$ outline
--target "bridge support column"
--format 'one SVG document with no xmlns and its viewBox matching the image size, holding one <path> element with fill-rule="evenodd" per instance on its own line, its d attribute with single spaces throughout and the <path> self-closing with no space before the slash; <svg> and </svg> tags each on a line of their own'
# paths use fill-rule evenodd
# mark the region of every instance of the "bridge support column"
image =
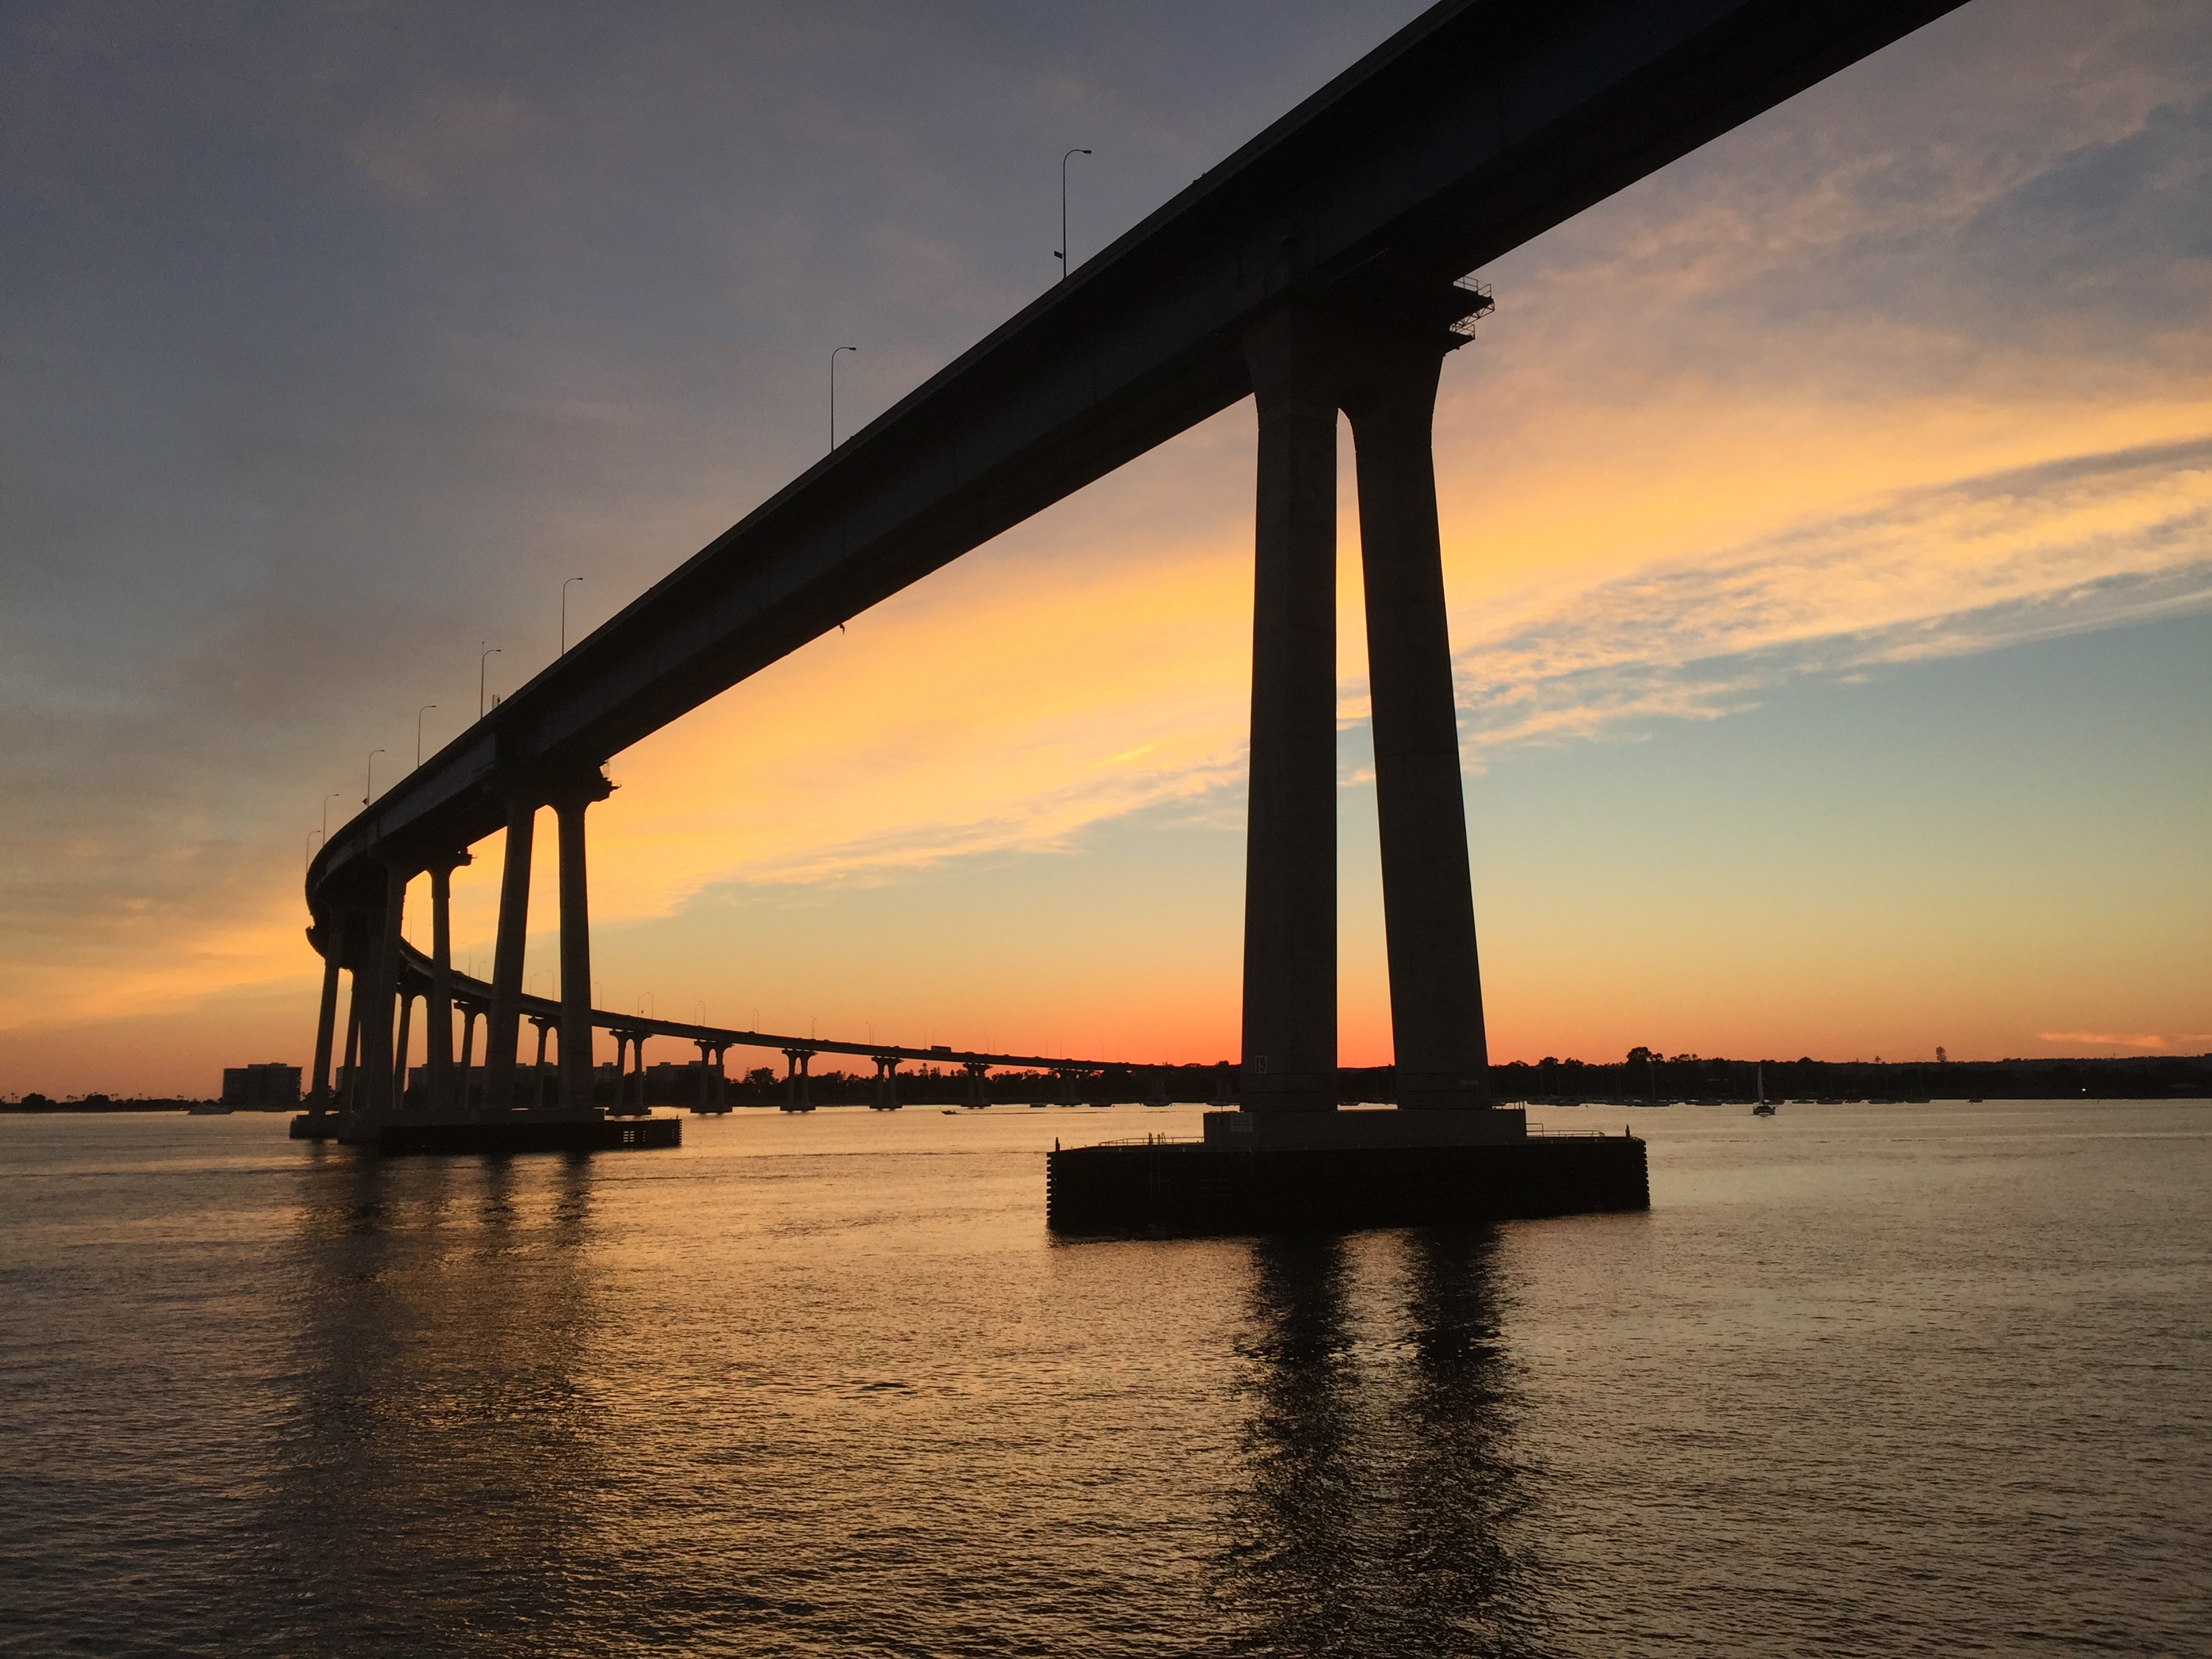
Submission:
<svg viewBox="0 0 2212 1659">
<path fill-rule="evenodd" d="M 714 1108 L 719 1113 L 726 1113 L 730 1109 L 727 1096 L 727 1083 L 726 1057 L 728 1043 L 717 1043 L 714 1049 Z"/>
<path fill-rule="evenodd" d="M 1486 1051 L 1431 435 L 1443 351 L 1428 339 L 1361 339 L 1356 383 L 1346 402 L 1355 442 L 1388 961 L 1399 1106 L 1412 1109 L 1478 1108 L 1489 1104 Z"/>
<path fill-rule="evenodd" d="M 532 794 L 518 793 L 509 796 L 489 1016 L 487 1024 L 483 1103 L 486 1110 L 503 1113 L 514 1106 L 514 1071 L 518 1046 L 528 919 L 529 893 L 537 801 Z"/>
<path fill-rule="evenodd" d="M 1336 811 L 1335 555 L 1337 404 L 1323 333 L 1304 311 L 1285 307 L 1252 326 L 1244 341 L 1258 411 L 1255 604 L 1243 1002 L 1243 1101 L 1249 1110 L 1333 1110 L 1336 1050 Z"/>
<path fill-rule="evenodd" d="M 560 1099 L 564 1109 L 590 1111 L 593 1106 L 592 991 L 585 817 L 588 806 L 611 793 L 611 786 L 600 773 L 593 773 L 587 781 L 556 793 L 553 801 L 558 823 L 561 985 Z"/>
<path fill-rule="evenodd" d="M 897 1069 L 900 1060 L 896 1054 L 878 1054 L 872 1057 L 877 1068 L 872 1108 L 878 1110 L 898 1110 L 901 1103 L 897 1096 Z"/>
<path fill-rule="evenodd" d="M 482 1010 L 480 1005 L 471 1001 L 458 1004 L 461 1018 L 462 1042 L 453 1093 L 453 1103 L 465 1109 L 471 1105 L 471 1086 L 476 1053 L 476 1030 Z"/>
<path fill-rule="evenodd" d="M 787 1112 L 809 1112 L 814 1109 L 808 1090 L 808 1066 L 814 1051 L 800 1048 L 787 1048 L 781 1051 L 786 1057 L 789 1069 L 787 1078 L 787 1096 L 782 1109 Z"/>
<path fill-rule="evenodd" d="M 364 972 L 357 959 L 349 974 L 348 1001 L 349 1007 L 346 1042 L 337 1091 L 337 1109 L 350 1113 L 358 1093 L 358 1063 L 361 1027 L 363 1015 Z"/>
<path fill-rule="evenodd" d="M 386 864 L 383 903 L 377 915 L 365 973 L 356 972 L 356 993 L 365 992 L 354 1112 L 359 1123 L 390 1114 L 393 1102 L 394 1014 L 398 989 L 401 931 L 408 872 L 399 863 Z"/>
<path fill-rule="evenodd" d="M 398 1027 L 395 1051 L 393 1098 L 395 1110 L 404 1111 L 407 1106 L 408 1061 L 411 1047 L 411 1015 L 418 994 L 412 985 L 403 985 L 399 996 Z"/>
<path fill-rule="evenodd" d="M 319 929 L 325 964 L 319 1000 L 313 1061 L 307 1102 L 310 1112 L 320 1113 L 328 1109 L 341 952 L 345 923 L 335 916 Z"/>
<path fill-rule="evenodd" d="M 473 861 L 465 850 L 434 860 L 430 866 L 433 939 L 431 981 L 426 1011 L 426 1060 L 430 1074 L 430 1103 L 434 1113 L 444 1113 L 458 1109 L 462 1091 L 453 1076 L 453 1014 L 451 960 L 450 879 L 453 869 Z"/>
<path fill-rule="evenodd" d="M 537 1030 L 536 1057 L 532 1073 L 531 1094 L 532 1109 L 542 1109 L 545 1104 L 545 1067 L 549 1035 L 558 1024 L 558 1017 L 538 1014 L 528 1015 L 529 1022 Z"/>
<path fill-rule="evenodd" d="M 964 1104 L 973 1108 L 981 1109 L 989 1103 L 985 1085 L 989 1066 L 987 1062 L 969 1060 L 962 1063 L 969 1079 Z"/>
</svg>

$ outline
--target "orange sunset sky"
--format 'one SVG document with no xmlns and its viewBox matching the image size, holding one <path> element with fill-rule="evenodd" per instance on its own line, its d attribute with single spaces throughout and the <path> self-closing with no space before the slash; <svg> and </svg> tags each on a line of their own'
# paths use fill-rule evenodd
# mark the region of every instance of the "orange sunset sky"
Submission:
<svg viewBox="0 0 2212 1659">
<path fill-rule="evenodd" d="M 915 11 L 885 6 L 555 13 L 523 40 L 460 11 L 336 13 L 68 8 L 0 21 L 7 486 L 0 494 L 0 672 L 10 785 L 0 806 L 0 1091 L 213 1092 L 222 1065 L 308 1058 L 319 962 L 301 937 L 307 837 L 358 803 L 370 750 L 381 787 L 472 718 L 480 648 L 501 690 L 555 654 L 564 577 L 575 629 L 598 623 L 811 461 L 825 439 L 825 354 L 841 343 L 840 425 L 866 422 L 1056 277 L 1059 154 L 1073 144 L 1070 233 L 1079 262 L 1414 14 L 1411 5 Z M 1632 1045 L 1726 1055 L 1917 1058 L 2212 1050 L 2212 15 L 2198 5 L 1977 1 L 1486 268 L 1498 311 L 1446 366 L 1435 441 L 1492 1059 L 1618 1059 Z M 600 1006 L 775 1030 L 1179 1061 L 1236 1057 L 1254 442 L 1248 402 L 1040 515 L 612 761 L 618 793 L 593 813 L 594 969 Z M 1390 1057 L 1348 432 L 1340 561 L 1341 1060 Z M 456 882 L 457 957 L 489 963 L 498 840 Z M 535 989 L 555 984 L 550 931 L 531 941 Z M 533 915 L 552 926 L 551 860 L 541 858 Z"/>
</svg>

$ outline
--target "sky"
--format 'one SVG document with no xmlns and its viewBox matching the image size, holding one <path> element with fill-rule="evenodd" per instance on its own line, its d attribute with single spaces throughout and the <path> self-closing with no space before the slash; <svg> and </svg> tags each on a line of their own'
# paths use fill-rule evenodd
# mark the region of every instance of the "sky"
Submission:
<svg viewBox="0 0 2212 1659">
<path fill-rule="evenodd" d="M 1079 264 L 1416 13 L 1413 3 L 585 5 L 16 3 L 0 22 L 0 1091 L 212 1093 L 222 1066 L 308 1057 L 317 981 L 301 880 L 314 835 L 453 735 L 558 652 L 565 579 L 571 635 L 597 624 L 819 456 L 835 345 L 841 430 L 870 419 L 1055 280 L 1062 151 Z M 1492 1058 L 1670 1054 L 1905 1059 L 2212 1051 L 2212 12 L 2193 3 L 1977 0 L 1486 267 L 1498 312 L 1444 367 L 1435 447 Z M 617 793 L 592 813 L 593 968 L 600 1006 L 773 1030 L 1169 1061 L 1236 1057 L 1255 428 L 1248 401 L 1130 464 L 612 759 Z M 1390 1056 L 1349 434 L 1340 428 L 1340 1060 Z M 489 963 L 499 837 L 456 879 L 456 955 Z M 529 975 L 555 986 L 551 860 L 539 860 Z"/>
</svg>

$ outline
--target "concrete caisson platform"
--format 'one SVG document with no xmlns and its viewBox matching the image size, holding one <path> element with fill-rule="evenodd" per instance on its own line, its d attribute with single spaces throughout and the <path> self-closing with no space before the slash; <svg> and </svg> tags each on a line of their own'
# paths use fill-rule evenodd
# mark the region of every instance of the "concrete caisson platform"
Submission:
<svg viewBox="0 0 2212 1659">
<path fill-rule="evenodd" d="M 1645 1142 L 1634 1137 L 1537 1136 L 1522 1140 L 1440 1146 L 1384 1146 L 1243 1149 L 1218 1142 L 1114 1145 L 1060 1150 L 1047 1155 L 1047 1215 L 1049 1230 L 1066 1236 L 1172 1237 L 1474 1224 L 1504 1219 L 1650 1209 Z"/>
</svg>

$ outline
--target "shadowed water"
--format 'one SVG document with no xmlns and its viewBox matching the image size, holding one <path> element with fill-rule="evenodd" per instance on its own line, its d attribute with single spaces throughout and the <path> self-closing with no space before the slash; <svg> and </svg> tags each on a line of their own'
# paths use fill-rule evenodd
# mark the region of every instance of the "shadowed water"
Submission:
<svg viewBox="0 0 2212 1659">
<path fill-rule="evenodd" d="M 1194 1110 L 752 1113 L 691 1123 L 674 1153 L 386 1162 L 284 1141 L 281 1119 L 1 1119 L 0 1649 L 20 1653 L 1503 1654 L 2201 1651 L 2212 1619 L 2212 1109 L 2200 1104 L 1996 1104 L 1635 1113 L 1651 1145 L 1652 1213 L 1336 1238 L 1054 1244 L 1041 1230 L 1045 1146 L 1196 1125 Z M 1553 1127 L 1620 1129 L 1620 1115 L 1560 1111 Z"/>
</svg>

